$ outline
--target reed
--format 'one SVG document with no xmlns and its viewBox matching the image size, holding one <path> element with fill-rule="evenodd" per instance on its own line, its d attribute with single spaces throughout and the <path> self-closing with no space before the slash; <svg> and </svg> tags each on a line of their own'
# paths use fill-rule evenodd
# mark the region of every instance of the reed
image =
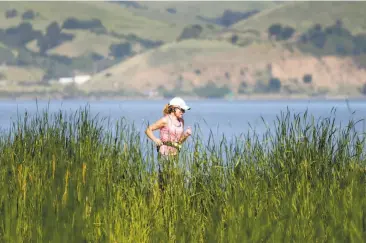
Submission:
<svg viewBox="0 0 366 243">
<path fill-rule="evenodd" d="M 302 114 L 280 113 L 274 130 L 269 130 L 260 138 L 254 131 L 230 141 L 224 137 L 206 142 L 197 134 L 183 147 L 178 164 L 172 161 L 167 172 L 169 179 L 164 191 L 159 190 L 155 148 L 134 127 L 121 119 L 114 124 L 104 118 L 92 117 L 86 108 L 69 115 L 61 111 L 53 114 L 43 111 L 31 116 L 27 114 L 13 124 L 10 130 L 0 135 L 0 241 L 5 242 L 198 242 L 295 241 L 346 241 L 359 242 L 366 238 L 365 135 L 355 130 L 356 122 L 351 121 L 346 126 L 338 127 L 332 117 L 316 121 L 307 113 Z"/>
</svg>

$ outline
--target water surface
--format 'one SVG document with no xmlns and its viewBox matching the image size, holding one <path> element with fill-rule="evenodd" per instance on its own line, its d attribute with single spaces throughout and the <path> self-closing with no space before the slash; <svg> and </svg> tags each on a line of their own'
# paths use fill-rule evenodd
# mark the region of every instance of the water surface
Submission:
<svg viewBox="0 0 366 243">
<path fill-rule="evenodd" d="M 186 126 L 199 126 L 200 130 L 199 134 L 203 139 L 207 139 L 211 134 L 215 137 L 220 137 L 224 134 L 228 138 L 245 134 L 254 129 L 259 134 L 263 134 L 266 130 L 268 126 L 273 128 L 275 119 L 283 112 L 289 111 L 293 114 L 298 113 L 302 114 L 306 111 L 315 118 L 328 117 L 334 113 L 338 124 L 345 125 L 351 120 L 357 120 L 364 119 L 366 115 L 366 101 L 362 100 L 356 100 L 347 102 L 340 100 L 335 101 L 327 100 L 299 100 L 295 101 L 291 100 L 271 101 L 231 101 L 219 100 L 191 101 L 187 100 L 185 101 L 193 108 L 184 115 Z M 153 101 L 149 100 L 127 101 L 86 101 L 74 100 L 60 101 L 55 101 L 7 101 L 0 101 L 0 125 L 3 130 L 7 130 L 14 121 L 26 111 L 31 115 L 41 110 L 46 109 L 51 113 L 61 110 L 71 114 L 81 108 L 89 107 L 92 116 L 99 115 L 97 116 L 107 118 L 113 122 L 125 117 L 127 123 L 134 124 L 139 131 L 143 132 L 148 123 L 152 123 L 161 117 L 163 108 L 169 100 Z M 364 130 L 364 122 L 360 122 L 357 127 L 360 131 Z M 334 108 L 335 112 L 331 113 Z"/>
</svg>

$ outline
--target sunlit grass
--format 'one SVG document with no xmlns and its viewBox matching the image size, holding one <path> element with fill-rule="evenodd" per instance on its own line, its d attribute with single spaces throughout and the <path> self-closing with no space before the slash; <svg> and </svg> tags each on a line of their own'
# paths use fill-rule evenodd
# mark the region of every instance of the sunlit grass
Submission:
<svg viewBox="0 0 366 243">
<path fill-rule="evenodd" d="M 366 236 L 365 140 L 363 134 L 356 132 L 352 120 L 347 126 L 337 127 L 333 118 L 314 120 L 306 113 L 301 115 L 286 113 L 279 114 L 274 131 L 269 130 L 262 138 L 249 131 L 246 136 L 230 141 L 224 138 L 206 143 L 197 134 L 184 146 L 178 164 L 172 164 L 167 172 L 170 177 L 163 193 L 159 188 L 155 148 L 131 125 L 125 123 L 123 119 L 114 124 L 106 119 L 90 116 L 88 109 L 83 109 L 72 114 L 39 112 L 36 116 L 19 119 L 9 131 L 0 137 L 0 241 L 5 242 L 191 242 L 299 241 L 304 242 L 327 241 L 348 241 L 361 242 Z"/>
</svg>

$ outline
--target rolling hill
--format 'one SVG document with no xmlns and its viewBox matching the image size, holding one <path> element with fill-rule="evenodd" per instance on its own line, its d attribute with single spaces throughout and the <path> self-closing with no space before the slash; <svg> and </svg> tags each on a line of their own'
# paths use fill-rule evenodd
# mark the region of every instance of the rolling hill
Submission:
<svg viewBox="0 0 366 243">
<path fill-rule="evenodd" d="M 192 24 L 203 24 L 209 22 L 202 19 L 212 19 L 221 17 L 226 10 L 229 10 L 239 12 L 246 12 L 254 10 L 262 11 L 262 10 L 271 8 L 279 4 L 278 2 L 274 2 L 266 1 L 262 2 L 250 1 L 218 1 L 214 2 L 202 1 L 162 1 L 158 2 L 142 1 L 137 1 L 139 8 L 133 8 L 129 7 L 130 10 L 140 15 L 146 16 L 150 18 L 160 20 L 177 23 Z"/>
<path fill-rule="evenodd" d="M 228 94 L 242 95 L 275 93 L 285 95 L 299 94 L 314 95 L 347 93 L 352 95 L 359 94 L 364 83 L 365 69 L 362 64 L 366 57 L 366 21 L 365 17 L 366 3 L 360 2 L 182 2 L 175 1 L 167 2 L 130 1 L 117 2 L 0 2 L 0 64 L 0 95 L 11 92 L 12 96 L 30 94 L 57 96 L 145 96 L 168 96 L 176 94 L 189 96 L 222 97 Z M 65 86 L 56 82 L 57 78 L 74 75 L 79 73 L 92 75 L 92 80 L 82 85 Z M 269 36 L 269 26 L 273 33 Z"/>
<path fill-rule="evenodd" d="M 59 1 L 37 2 L 24 2 L 10 1 L 8 2 L 0 2 L 0 9 L 4 10 L 14 9 L 18 11 L 19 15 L 13 18 L 6 18 L 4 14 L 0 14 L 0 28 L 15 26 L 23 21 L 20 15 L 26 11 L 33 10 L 36 16 L 31 20 L 27 20 L 38 30 L 45 31 L 46 27 L 53 21 L 61 23 L 71 16 L 82 20 L 99 19 L 108 31 L 112 31 L 121 34 L 134 34 L 146 39 L 169 41 L 174 40 L 181 30 L 179 27 L 173 26 L 168 22 L 154 20 L 141 16 L 135 14 L 129 10 L 112 3 L 95 1 L 89 2 L 84 1 L 80 2 L 63 2 Z"/>
<path fill-rule="evenodd" d="M 332 24 L 338 20 L 342 21 L 346 28 L 350 30 L 354 34 L 366 32 L 366 23 L 365 18 L 366 6 L 365 2 L 348 1 L 338 2 L 331 2 L 323 1 L 325 2 L 309 1 L 299 2 L 287 2 L 272 8 L 266 9 L 260 13 L 246 20 L 240 21 L 232 26 L 233 29 L 242 31 L 251 29 L 262 32 L 266 32 L 271 25 L 276 23 L 293 27 L 299 32 L 301 32 L 311 27 L 316 24 L 327 25 Z"/>
<path fill-rule="evenodd" d="M 366 70 L 353 65 L 352 58 L 329 57 L 317 58 L 299 51 L 291 51 L 280 45 L 273 45 L 269 43 L 252 44 L 245 47 L 239 47 L 223 41 L 193 40 L 187 40 L 177 43 L 167 44 L 158 48 L 136 56 L 105 70 L 94 76 L 88 85 L 79 87 L 84 91 L 91 94 L 100 91 L 108 93 L 119 92 L 126 90 L 134 90 L 141 95 L 157 92 L 167 95 L 192 95 L 203 89 L 209 89 L 216 90 L 225 87 L 239 95 L 243 95 L 257 92 L 262 93 L 271 93 L 275 91 L 270 83 L 279 80 L 283 95 L 301 94 L 314 95 L 320 95 L 325 93 L 334 94 L 345 92 L 349 94 L 356 94 L 363 81 Z M 304 80 L 307 75 L 311 78 L 310 82 Z M 218 96 L 222 95 L 214 93 Z"/>
</svg>

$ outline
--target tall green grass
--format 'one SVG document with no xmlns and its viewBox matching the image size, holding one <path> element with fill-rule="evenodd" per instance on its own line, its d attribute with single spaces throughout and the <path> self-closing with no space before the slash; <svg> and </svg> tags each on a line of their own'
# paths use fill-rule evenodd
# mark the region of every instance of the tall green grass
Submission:
<svg viewBox="0 0 366 243">
<path fill-rule="evenodd" d="M 226 242 L 267 241 L 274 242 L 293 241 L 310 242 L 339 241 L 362 242 L 366 237 L 365 139 L 363 134 L 356 132 L 354 122 L 350 121 L 348 126 L 338 127 L 333 118 L 314 121 L 307 113 L 302 115 L 286 113 L 280 114 L 273 130 L 260 137 L 253 132 L 230 141 L 223 137 L 214 142 L 206 143 L 198 136 L 192 137 L 190 143 L 183 148 L 178 165 L 172 163 L 168 172 L 170 176 L 164 192 L 159 189 L 156 167 L 157 161 L 152 144 L 141 137 L 139 131 L 122 119 L 114 124 L 106 119 L 91 116 L 87 108 L 68 115 L 62 112 L 53 114 L 43 111 L 32 117 L 27 115 L 17 121 L 10 130 L 0 137 L 0 242 Z"/>
</svg>

